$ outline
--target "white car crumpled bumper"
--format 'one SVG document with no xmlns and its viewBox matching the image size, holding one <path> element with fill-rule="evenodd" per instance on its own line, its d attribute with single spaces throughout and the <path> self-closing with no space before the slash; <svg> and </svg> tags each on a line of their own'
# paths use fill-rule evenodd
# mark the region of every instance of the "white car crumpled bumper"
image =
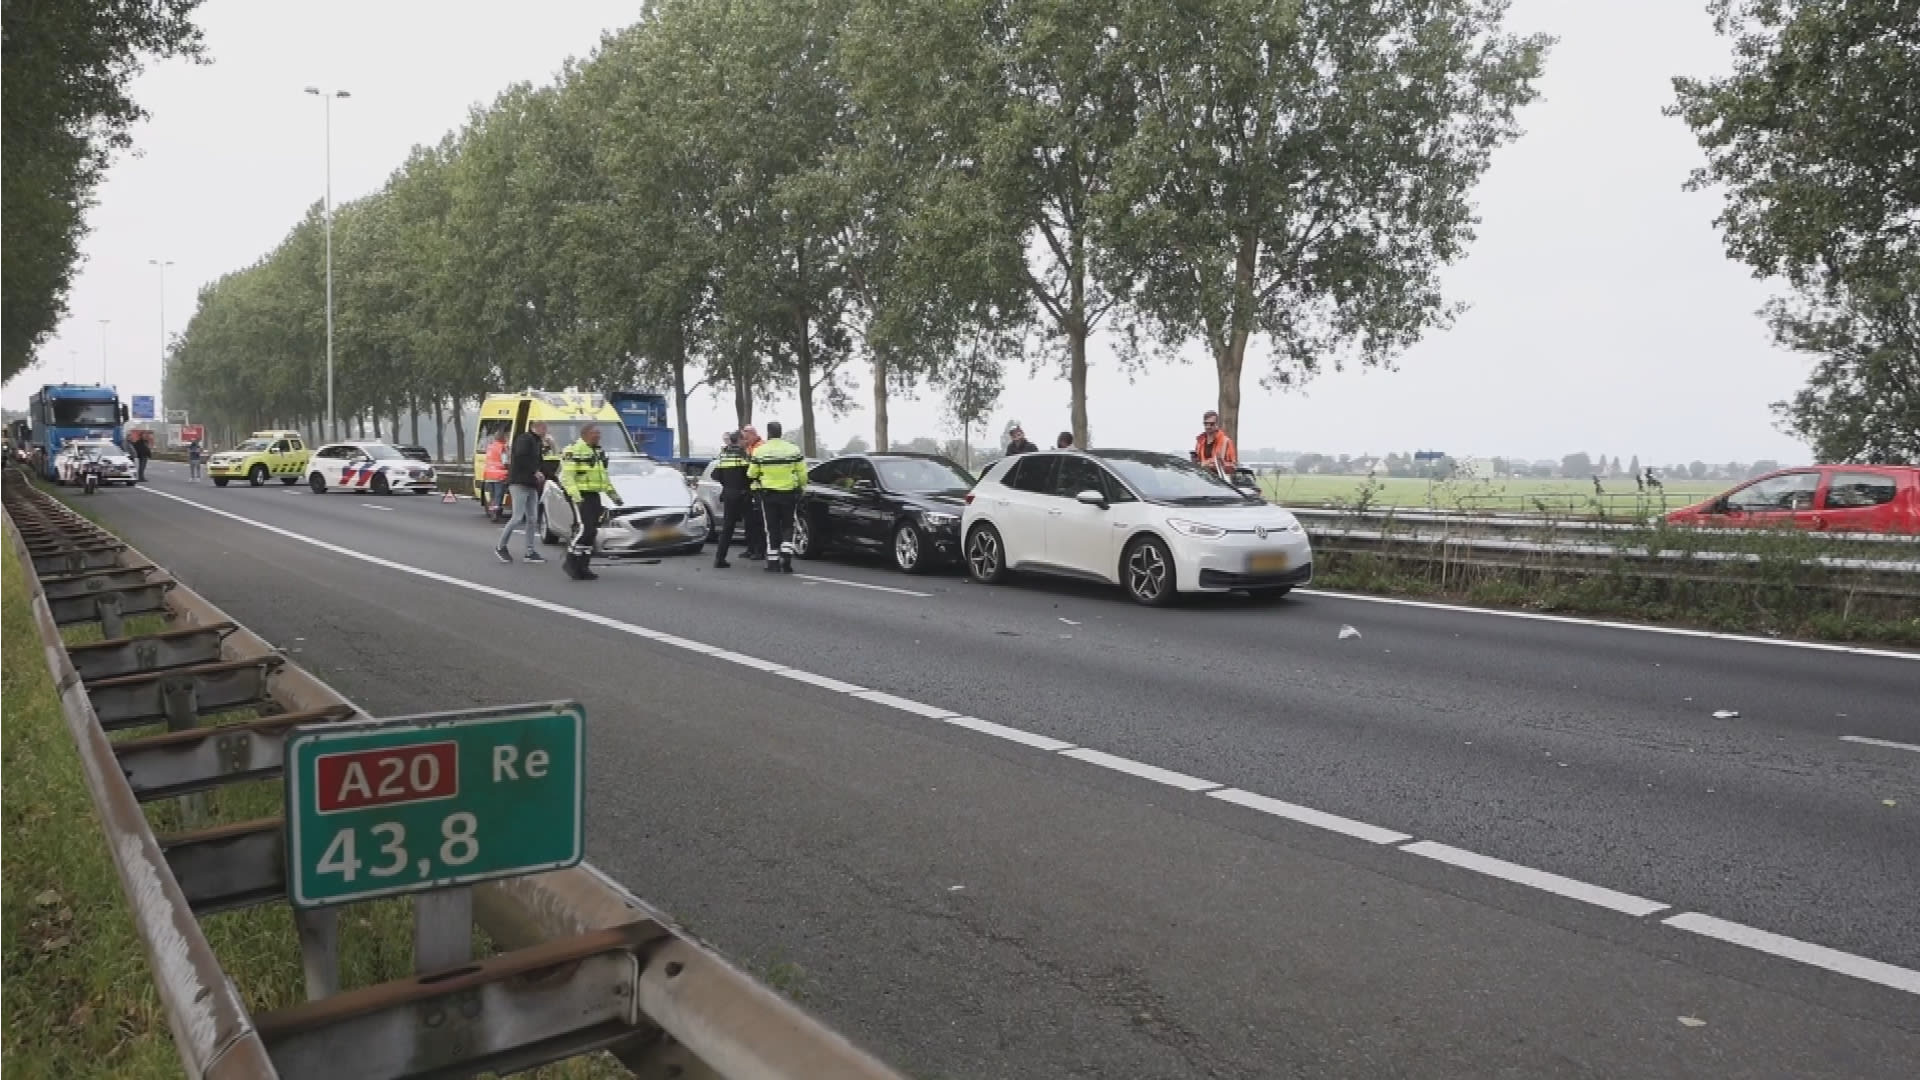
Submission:
<svg viewBox="0 0 1920 1080">
<path fill-rule="evenodd" d="M 1303 531 L 1271 530 L 1264 538 L 1249 532 L 1234 532 L 1215 539 L 1199 539 L 1176 534 L 1170 538 L 1180 592 L 1221 592 L 1245 589 L 1271 589 L 1309 584 L 1312 578 L 1312 554 L 1309 540 Z"/>
<path fill-rule="evenodd" d="M 596 550 L 608 555 L 644 554 L 705 543 L 710 529 L 705 515 L 677 509 L 642 510 L 622 513 L 619 507 L 602 524 L 596 539 Z"/>
</svg>

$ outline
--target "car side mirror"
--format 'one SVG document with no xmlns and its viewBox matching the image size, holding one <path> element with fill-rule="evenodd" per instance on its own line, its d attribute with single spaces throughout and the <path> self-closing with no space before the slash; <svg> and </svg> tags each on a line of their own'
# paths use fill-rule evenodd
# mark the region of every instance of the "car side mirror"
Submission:
<svg viewBox="0 0 1920 1080">
<path fill-rule="evenodd" d="M 851 490 L 858 492 L 870 492 L 877 489 L 877 485 L 874 481 L 869 479 L 860 478 L 852 480 Z"/>
<path fill-rule="evenodd" d="M 1108 500 L 1101 492 L 1089 489 L 1078 493 L 1075 497 L 1078 502 L 1085 505 L 1095 506 L 1104 509 L 1108 507 Z"/>
</svg>

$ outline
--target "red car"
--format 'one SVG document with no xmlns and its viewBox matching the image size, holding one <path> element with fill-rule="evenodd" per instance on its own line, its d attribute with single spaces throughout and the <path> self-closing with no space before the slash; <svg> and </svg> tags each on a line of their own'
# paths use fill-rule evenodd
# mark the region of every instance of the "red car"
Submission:
<svg viewBox="0 0 1920 1080">
<path fill-rule="evenodd" d="M 1778 527 L 1847 532 L 1920 534 L 1920 466 L 1821 465 L 1776 471 L 1709 500 L 1665 515 L 1668 524 L 1761 528 Z"/>
</svg>

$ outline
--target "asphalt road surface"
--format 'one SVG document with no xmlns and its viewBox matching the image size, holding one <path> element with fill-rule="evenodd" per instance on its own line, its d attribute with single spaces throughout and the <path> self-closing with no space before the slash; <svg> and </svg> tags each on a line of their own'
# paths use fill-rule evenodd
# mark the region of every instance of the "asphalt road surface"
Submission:
<svg viewBox="0 0 1920 1080">
<path fill-rule="evenodd" d="M 1318 594 L 1263 605 L 1225 598 L 1154 612 L 1085 585 L 972 586 L 957 573 L 911 578 L 856 560 L 819 560 L 789 579 L 691 557 L 605 569 L 596 584 L 568 582 L 556 566 L 495 563 L 492 532 L 473 502 L 187 484 L 184 467 L 155 461 L 149 489 L 96 495 L 92 509 L 144 552 L 368 710 L 388 715 L 561 697 L 582 699 L 589 715 L 589 858 L 751 970 L 774 975 L 820 1016 L 915 1077 L 1908 1077 L 1920 1074 L 1920 660 L 1889 651 L 1808 648 Z"/>
</svg>

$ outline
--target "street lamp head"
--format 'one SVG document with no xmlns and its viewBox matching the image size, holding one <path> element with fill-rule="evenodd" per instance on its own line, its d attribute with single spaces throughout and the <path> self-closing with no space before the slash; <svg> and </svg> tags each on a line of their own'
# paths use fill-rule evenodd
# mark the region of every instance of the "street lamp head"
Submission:
<svg viewBox="0 0 1920 1080">
<path fill-rule="evenodd" d="M 347 98 L 351 96 L 350 92 L 343 90 L 335 92 L 335 96 L 339 98 Z"/>
<path fill-rule="evenodd" d="M 311 86 L 311 85 L 304 88 L 304 92 L 317 96 L 321 94 L 321 90 L 316 86 Z"/>
</svg>

